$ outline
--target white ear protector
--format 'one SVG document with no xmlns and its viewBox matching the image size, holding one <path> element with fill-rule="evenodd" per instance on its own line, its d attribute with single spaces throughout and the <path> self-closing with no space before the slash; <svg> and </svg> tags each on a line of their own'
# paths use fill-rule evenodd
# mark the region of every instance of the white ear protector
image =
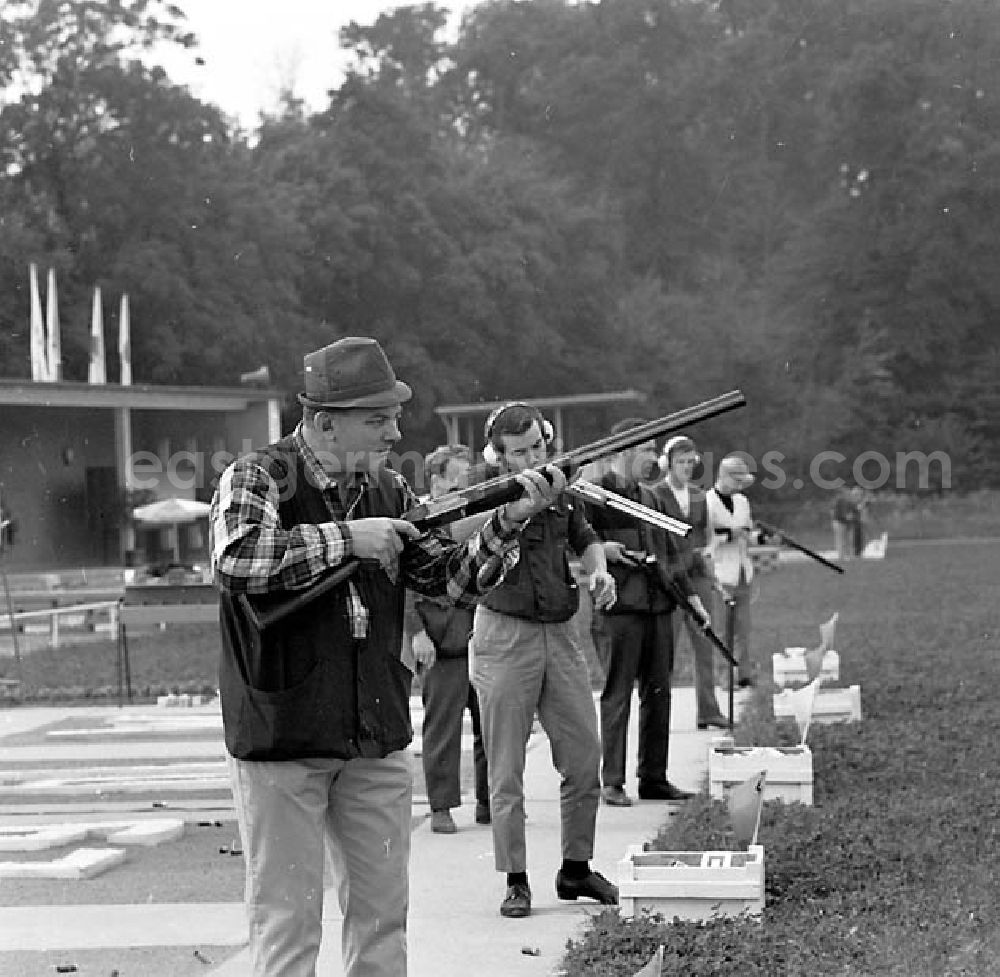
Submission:
<svg viewBox="0 0 1000 977">
<path fill-rule="evenodd" d="M 690 437 L 683 435 L 671 437 L 665 444 L 659 459 L 659 466 L 662 472 L 666 473 L 669 469 L 670 457 L 674 448 L 681 443 L 691 441 Z M 695 457 L 696 463 L 701 463 L 701 454 L 695 450 Z"/>
<path fill-rule="evenodd" d="M 555 434 L 553 426 L 541 413 L 536 407 L 525 402 L 513 401 L 496 408 L 488 415 L 484 427 L 484 438 L 486 443 L 483 452 L 483 457 L 487 464 L 498 466 L 501 462 L 500 455 L 493 441 L 493 432 L 497 419 L 507 410 L 514 407 L 520 407 L 532 414 L 539 426 L 543 439 L 547 444 L 553 441 Z"/>
</svg>

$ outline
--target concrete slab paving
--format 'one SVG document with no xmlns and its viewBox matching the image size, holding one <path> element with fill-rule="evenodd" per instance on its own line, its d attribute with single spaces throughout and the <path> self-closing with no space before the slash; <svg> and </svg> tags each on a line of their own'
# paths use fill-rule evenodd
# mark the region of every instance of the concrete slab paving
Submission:
<svg viewBox="0 0 1000 977">
<path fill-rule="evenodd" d="M 247 929 L 242 905 L 238 903 L 172 903 L 165 904 L 57 906 L 0 908 L 0 951 L 93 949 L 98 948 L 205 945 L 230 946 L 245 944 Z"/>
<path fill-rule="evenodd" d="M 524 919 L 505 919 L 497 912 L 505 890 L 504 877 L 494 869 L 492 838 L 489 826 L 474 825 L 472 804 L 453 812 L 460 831 L 454 835 L 434 835 L 426 822 L 414 831 L 411 855 L 411 896 L 408 929 L 409 977 L 533 977 L 553 974 L 563 956 L 568 939 L 581 936 L 589 917 L 603 909 L 595 904 L 564 902 L 555 897 L 554 880 L 560 861 L 559 777 L 552 765 L 547 740 L 541 735 L 529 750 L 525 776 L 529 878 L 533 893 L 532 915 Z M 630 808 L 600 807 L 593 866 L 614 882 L 617 864 L 629 846 L 651 839 L 677 806 L 659 802 L 638 801 Z M 707 749 L 715 730 L 696 731 L 694 690 L 682 688 L 674 691 L 669 776 L 678 786 L 693 790 L 704 789 L 707 775 Z M 317 971 L 327 977 L 343 977 L 340 944 L 342 922 L 333 890 L 326 892 L 323 939 Z M 211 972 L 209 977 L 246 977 L 250 957 L 245 949 Z M 634 698 L 629 742 L 630 754 L 635 755 L 637 702 Z M 634 759 L 629 764 L 627 788 L 634 797 L 636 789 Z"/>
<path fill-rule="evenodd" d="M 544 734 L 537 734 L 530 746 L 525 776 L 529 872 L 534 897 L 533 914 L 525 920 L 504 920 L 497 911 L 504 892 L 504 877 L 494 870 L 491 829 L 474 824 L 472 803 L 453 812 L 460 829 L 456 835 L 435 835 L 426 820 L 413 831 L 409 929 L 410 977 L 468 977 L 515 977 L 553 974 L 569 938 L 580 935 L 589 916 L 602 910 L 597 905 L 559 901 L 554 892 L 554 877 L 559 864 L 559 782 Z M 92 947 L 243 946 L 248 934 L 242 903 L 50 906 L 0 908 L 0 950 L 84 949 Z M 614 881 L 617 863 L 630 845 L 647 841 L 670 816 L 671 804 L 639 801 L 631 808 L 600 807 L 593 866 Z M 674 690 L 669 777 L 680 786 L 697 791 L 705 786 L 708 744 L 717 731 L 696 731 L 693 688 Z M 340 977 L 343 972 L 340 960 L 340 915 L 334 891 L 326 892 L 320 969 L 325 977 Z M 142 747 L 146 757 L 171 755 L 180 761 L 194 758 L 186 750 L 206 741 L 173 741 L 132 744 L 100 744 L 104 757 L 121 755 L 121 747 Z M 0 715 L 0 735 L 32 729 L 64 718 L 69 710 L 22 710 L 16 721 Z M 246 977 L 249 953 L 243 949 L 207 973 L 211 977 Z M 637 703 L 634 699 L 628 752 L 635 755 Z M 627 789 L 635 795 L 634 758 L 628 770 Z M 9 752 L 29 748 L 0 748 L 0 768 Z M 415 727 L 419 730 L 419 703 L 415 703 Z M 72 744 L 52 748 L 58 756 Z"/>
</svg>

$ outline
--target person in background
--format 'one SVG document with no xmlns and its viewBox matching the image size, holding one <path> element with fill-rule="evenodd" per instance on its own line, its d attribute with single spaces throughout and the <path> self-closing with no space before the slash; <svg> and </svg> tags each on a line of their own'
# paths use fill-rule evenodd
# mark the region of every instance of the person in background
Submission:
<svg viewBox="0 0 1000 977">
<path fill-rule="evenodd" d="M 755 685 L 757 668 L 751 654 L 750 636 L 751 628 L 751 583 L 754 573 L 749 547 L 751 539 L 759 542 L 759 534 L 754 527 L 750 502 L 743 490 L 753 484 L 754 479 L 742 455 L 733 453 L 726 456 L 720 461 L 714 485 L 706 494 L 709 535 L 708 553 L 716 580 L 730 597 L 731 603 L 728 613 L 733 615 L 732 629 L 733 643 L 731 650 L 738 663 L 738 683 L 741 688 Z M 723 599 L 716 602 L 718 620 L 725 623 L 727 610 Z M 725 635 L 726 628 L 715 629 Z"/>
<path fill-rule="evenodd" d="M 450 835 L 458 830 L 450 810 L 461 805 L 461 758 L 463 715 L 467 708 L 471 717 L 476 806 L 475 823 L 488 825 L 491 820 L 486 756 L 482 737 L 478 699 L 468 675 L 468 644 L 473 624 L 473 610 L 431 598 L 417 598 L 413 607 L 422 627 L 413 635 L 412 646 L 417 672 L 421 679 L 424 710 L 422 737 L 422 765 L 431 812 L 431 831 Z M 438 498 L 464 486 L 471 461 L 471 451 L 464 445 L 452 444 L 437 448 L 425 457 L 425 475 L 429 484 L 431 498 Z"/>
<path fill-rule="evenodd" d="M 858 487 L 850 488 L 845 486 L 839 490 L 831 511 L 831 522 L 833 530 L 835 547 L 838 558 L 847 559 L 859 554 L 857 538 L 861 535 L 861 514 L 858 495 L 861 491 Z"/>
<path fill-rule="evenodd" d="M 860 558 L 863 554 L 865 545 L 866 529 L 870 514 L 869 508 L 870 498 L 861 486 L 854 486 L 850 492 L 851 500 L 857 512 L 857 516 L 852 526 L 852 536 L 851 543 L 854 556 Z"/>
<path fill-rule="evenodd" d="M 607 570 L 602 544 L 578 507 L 564 494 L 524 524 L 520 532 L 521 559 L 496 588 L 482 598 L 476 610 L 470 652 L 470 673 L 479 697 L 489 770 L 495 865 L 506 877 L 507 888 L 499 910 L 502 917 L 525 917 L 531 914 L 532 896 L 527 870 L 524 793 L 524 770 L 527 743 L 536 712 L 550 743 L 553 762 L 562 777 L 560 797 L 562 862 L 554 883 L 560 899 L 589 898 L 610 906 L 618 902 L 618 888 L 591 867 L 600 794 L 599 767 L 601 750 L 588 666 L 572 619 L 579 605 L 578 586 L 569 565 L 569 550 L 580 557 L 596 607 L 605 608 L 615 600 L 614 582 Z M 507 472 L 521 472 L 544 463 L 553 429 L 532 405 L 514 402 L 492 412 L 485 425 L 485 461 Z"/>
<path fill-rule="evenodd" d="M 443 531 L 422 532 L 401 516 L 419 503 L 406 481 L 387 464 L 400 435 L 401 404 L 412 397 L 375 339 L 349 336 L 305 356 L 301 420 L 292 434 L 237 459 L 221 474 L 209 516 L 212 565 L 220 597 L 221 651 L 219 676 L 225 743 L 245 863 L 252 977 L 314 977 L 322 931 L 325 851 L 333 865 L 343 919 L 342 952 L 347 977 L 405 976 L 412 787 L 410 696 L 411 672 L 401 660 L 405 588 L 468 605 L 499 583 L 517 560 L 520 527 L 559 498 L 566 481 L 557 468 L 518 475 L 524 495 L 498 509 L 462 544 Z M 354 571 L 341 585 L 262 630 L 256 625 L 253 605 L 287 601 L 349 561 Z"/>
<path fill-rule="evenodd" d="M 674 537 L 666 531 L 609 508 L 587 506 L 587 518 L 604 543 L 604 553 L 616 586 L 617 601 L 609 608 L 598 612 L 608 639 L 600 662 L 606 674 L 600 700 L 602 755 L 602 801 L 611 806 L 631 806 L 632 799 L 625 790 L 628 727 L 633 691 L 638 680 L 639 709 L 637 774 L 639 799 L 650 800 L 684 801 L 694 795 L 667 780 L 674 636 L 673 614 L 678 613 L 674 598 L 664 587 L 659 572 L 669 573 L 680 590 L 708 619 L 708 614 L 680 566 Z M 607 490 L 654 509 L 663 510 L 662 502 L 646 484 L 658 471 L 656 441 L 649 440 L 614 456 L 612 468 L 597 480 Z M 641 418 L 628 418 L 613 425 L 611 435 L 619 434 L 645 423 Z M 659 568 L 650 569 L 639 554 L 657 557 Z"/>
<path fill-rule="evenodd" d="M 680 561 L 694 591 L 707 609 L 713 607 L 716 594 L 713 574 L 705 554 L 708 543 L 708 511 L 705 493 L 694 483 L 694 474 L 700 459 L 695 442 L 687 436 L 675 436 L 666 441 L 659 465 L 666 477 L 655 486 L 668 514 L 689 524 L 693 529 L 688 537 L 676 537 L 673 541 L 680 555 Z M 673 617 L 675 645 L 685 628 L 693 649 L 696 699 L 696 726 L 700 729 L 711 727 L 728 728 L 729 723 L 718 705 L 715 683 L 715 648 L 689 615 L 677 612 Z"/>
</svg>

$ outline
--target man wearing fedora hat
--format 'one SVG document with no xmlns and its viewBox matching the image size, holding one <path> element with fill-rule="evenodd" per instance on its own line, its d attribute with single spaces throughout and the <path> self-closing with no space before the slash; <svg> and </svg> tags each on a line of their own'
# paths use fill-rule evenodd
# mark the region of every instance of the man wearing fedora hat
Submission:
<svg viewBox="0 0 1000 977">
<path fill-rule="evenodd" d="M 744 492 L 755 480 L 743 455 L 731 452 L 720 461 L 714 486 L 706 493 L 709 529 L 709 553 L 716 580 L 730 597 L 728 613 L 733 615 L 732 629 L 733 643 L 731 650 L 738 663 L 738 679 L 740 688 L 755 685 L 756 671 L 750 652 L 750 618 L 751 586 L 754 572 L 749 550 L 750 538 L 756 536 L 749 500 Z M 718 617 L 723 620 L 726 609 L 723 604 Z"/>
<path fill-rule="evenodd" d="M 500 582 L 519 557 L 518 534 L 523 523 L 552 503 L 566 486 L 559 470 L 527 471 L 518 477 L 525 495 L 498 510 L 461 544 L 440 529 L 423 535 L 401 515 L 418 503 L 413 490 L 387 463 L 399 436 L 400 405 L 412 397 L 375 339 L 348 337 L 305 356 L 302 419 L 292 434 L 237 459 L 221 474 L 210 517 L 212 563 L 220 593 L 221 636 L 220 691 L 233 794 L 246 861 L 246 893 L 253 977 L 313 977 L 321 936 L 325 849 L 336 875 L 343 926 L 344 973 L 354 977 L 405 976 L 412 768 L 406 748 L 412 736 L 409 712 L 410 672 L 401 659 L 405 588 L 468 606 Z M 256 628 L 240 597 L 263 601 L 305 588 L 347 561 L 358 561 L 356 570 L 342 585 L 261 631 Z"/>
</svg>

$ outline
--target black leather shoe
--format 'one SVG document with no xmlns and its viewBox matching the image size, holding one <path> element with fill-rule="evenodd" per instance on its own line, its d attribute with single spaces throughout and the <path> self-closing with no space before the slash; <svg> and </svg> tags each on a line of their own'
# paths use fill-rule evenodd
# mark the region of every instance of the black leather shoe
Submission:
<svg viewBox="0 0 1000 977">
<path fill-rule="evenodd" d="M 640 783 L 638 790 L 638 796 L 644 800 L 682 801 L 692 798 L 694 793 L 680 789 L 668 781 L 664 781 L 660 783 Z"/>
<path fill-rule="evenodd" d="M 599 873 L 592 871 L 585 877 L 578 879 L 567 878 L 560 869 L 556 877 L 556 891 L 558 898 L 566 900 L 575 900 L 582 897 L 592 899 L 604 905 L 618 905 L 618 888 Z"/>
<path fill-rule="evenodd" d="M 529 916 L 531 912 L 531 890 L 527 883 L 514 883 L 508 887 L 505 897 L 500 908 L 500 914 L 505 917 L 512 918 L 523 918 Z"/>
<path fill-rule="evenodd" d="M 710 727 L 725 729 L 729 729 L 729 721 L 724 715 L 720 715 L 711 717 L 706 720 L 697 722 L 697 729 L 704 730 Z"/>
</svg>

